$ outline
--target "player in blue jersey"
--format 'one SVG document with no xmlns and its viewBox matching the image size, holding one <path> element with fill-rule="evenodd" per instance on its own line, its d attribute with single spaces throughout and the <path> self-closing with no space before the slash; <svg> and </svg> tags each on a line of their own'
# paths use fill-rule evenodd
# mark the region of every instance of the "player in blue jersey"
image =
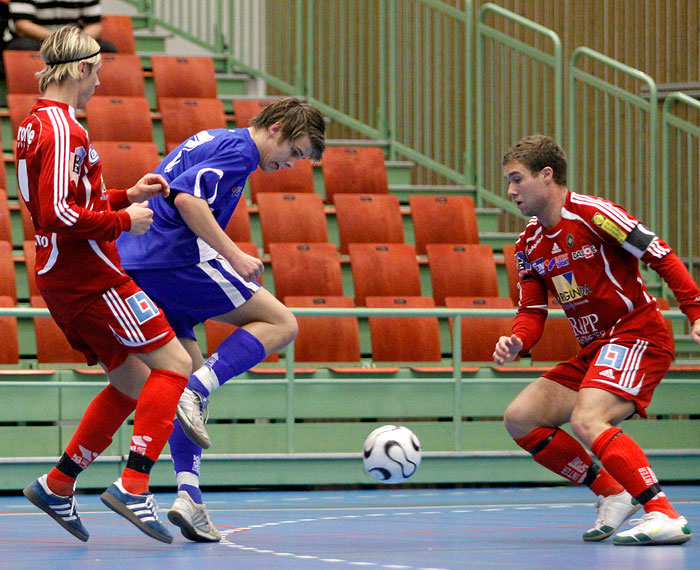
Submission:
<svg viewBox="0 0 700 570">
<path fill-rule="evenodd" d="M 259 166 L 264 171 L 291 168 L 299 160 L 310 157 L 318 161 L 325 147 L 325 119 L 316 108 L 289 97 L 276 101 L 251 120 L 249 128 L 204 130 L 189 138 L 170 153 L 154 171 L 166 179 L 170 186 L 170 196 L 150 201 L 154 214 L 150 231 L 140 237 L 124 233 L 117 243 L 123 267 L 162 309 L 181 342 L 192 357 L 194 372 L 180 400 L 173 433 L 169 441 L 178 483 L 178 496 L 168 514 L 169 520 L 181 528 L 183 536 L 194 541 L 219 541 L 221 535 L 211 522 L 199 488 L 199 469 L 202 449 L 211 446 L 202 415 L 211 392 L 230 379 L 246 371 L 293 340 L 297 332 L 297 323 L 291 312 L 271 294 L 254 281 L 262 274 L 264 264 L 257 258 L 243 253 L 224 231 L 240 198 L 248 176 Z M 239 326 L 205 362 L 195 338 L 193 327 L 207 318 Z"/>
</svg>

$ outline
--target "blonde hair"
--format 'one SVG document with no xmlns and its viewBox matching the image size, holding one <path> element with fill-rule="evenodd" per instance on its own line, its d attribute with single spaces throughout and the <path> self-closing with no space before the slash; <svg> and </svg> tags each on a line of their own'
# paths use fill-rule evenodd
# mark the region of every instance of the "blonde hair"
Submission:
<svg viewBox="0 0 700 570">
<path fill-rule="evenodd" d="M 79 66 L 80 61 L 85 61 L 90 65 L 94 65 L 100 62 L 100 47 L 96 40 L 91 37 L 75 25 L 66 25 L 55 31 L 42 42 L 40 52 L 45 64 L 44 69 L 36 74 L 39 81 L 39 91 L 43 94 L 51 83 L 60 83 L 69 78 L 78 79 L 80 75 Z"/>
</svg>

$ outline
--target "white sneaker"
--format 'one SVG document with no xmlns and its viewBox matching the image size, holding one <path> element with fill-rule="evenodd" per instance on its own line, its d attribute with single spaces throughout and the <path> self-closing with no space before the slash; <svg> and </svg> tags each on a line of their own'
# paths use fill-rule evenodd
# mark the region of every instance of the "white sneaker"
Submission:
<svg viewBox="0 0 700 570">
<path fill-rule="evenodd" d="M 211 521 L 209 514 L 205 506 L 195 503 L 189 495 L 189 494 L 183 491 L 179 491 L 177 497 L 167 515 L 170 522 L 177 526 L 181 529 L 182 535 L 189 540 L 197 542 L 217 542 L 221 540 L 221 534 Z"/>
<path fill-rule="evenodd" d="M 619 545 L 671 545 L 682 544 L 688 541 L 692 536 L 689 525 L 684 517 L 672 518 L 661 512 L 653 511 L 645 514 L 641 519 L 636 519 L 630 522 L 637 524 L 632 529 L 618 533 L 613 539 L 614 544 Z"/>
<path fill-rule="evenodd" d="M 636 501 L 628 492 L 624 492 L 606 497 L 598 496 L 596 507 L 598 514 L 594 526 L 586 531 L 582 537 L 584 541 L 601 541 L 612 535 L 627 518 L 641 508 L 641 504 Z"/>
<path fill-rule="evenodd" d="M 185 388 L 180 398 L 177 409 L 176 415 L 185 434 L 195 443 L 203 449 L 208 449 L 211 444 L 210 438 L 206 430 L 205 425 L 204 411 L 208 405 L 208 401 L 202 399 L 201 395 L 195 391 Z"/>
</svg>

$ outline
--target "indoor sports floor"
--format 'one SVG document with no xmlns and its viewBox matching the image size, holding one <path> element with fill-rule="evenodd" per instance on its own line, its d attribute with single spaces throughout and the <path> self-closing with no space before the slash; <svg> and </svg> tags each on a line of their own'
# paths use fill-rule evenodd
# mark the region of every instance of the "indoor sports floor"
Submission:
<svg viewBox="0 0 700 570">
<path fill-rule="evenodd" d="M 363 568 L 374 569 L 449 570 L 470 568 L 501 569 L 697 570 L 700 566 L 700 486 L 666 486 L 665 491 L 677 508 L 689 520 L 696 537 L 683 546 L 615 547 L 610 540 L 600 543 L 584 543 L 580 537 L 595 519 L 592 495 L 587 489 L 568 487 L 543 488 L 447 489 L 392 488 L 373 490 L 272 491 L 268 492 L 211 492 L 204 495 L 215 523 L 225 536 L 219 544 L 194 544 L 182 538 L 177 528 L 167 523 L 166 512 L 175 495 L 171 493 L 157 493 L 163 519 L 176 536 L 171 546 L 152 540 L 102 505 L 98 495 L 78 495 L 83 521 L 92 535 L 87 543 L 79 542 L 21 496 L 0 497 L 0 567 L 11 569 L 121 569 L 125 568 L 183 570 L 215 568 L 249 570 L 303 569 L 312 570 Z"/>
</svg>

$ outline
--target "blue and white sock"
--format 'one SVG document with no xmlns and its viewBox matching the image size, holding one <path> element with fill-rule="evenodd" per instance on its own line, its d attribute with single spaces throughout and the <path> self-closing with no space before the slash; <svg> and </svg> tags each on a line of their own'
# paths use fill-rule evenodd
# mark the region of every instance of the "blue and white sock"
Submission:
<svg viewBox="0 0 700 570">
<path fill-rule="evenodd" d="M 190 440 L 185 434 L 180 425 L 179 421 L 175 418 L 173 431 L 169 439 L 170 449 L 178 486 L 178 491 L 183 491 L 187 492 L 195 503 L 199 504 L 203 503 L 202 495 L 199 485 L 199 480 L 202 449 Z"/>
<path fill-rule="evenodd" d="M 224 340 L 213 354 L 205 361 L 204 365 L 192 374 L 187 387 L 206 398 L 214 391 L 230 379 L 248 370 L 263 360 L 266 356 L 264 346 L 257 338 L 240 327 Z"/>
</svg>

